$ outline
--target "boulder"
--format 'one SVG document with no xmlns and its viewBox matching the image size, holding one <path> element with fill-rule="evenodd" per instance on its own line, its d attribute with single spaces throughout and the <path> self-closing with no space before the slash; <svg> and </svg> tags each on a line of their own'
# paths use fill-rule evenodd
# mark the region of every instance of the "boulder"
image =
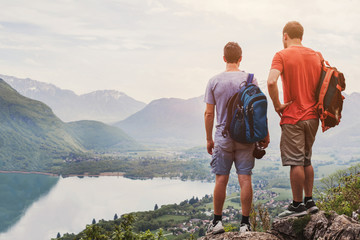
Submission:
<svg viewBox="0 0 360 240">
<path fill-rule="evenodd" d="M 204 237 L 200 238 L 200 240 L 249 240 L 251 239 L 256 240 L 280 240 L 279 238 L 271 234 L 263 232 L 248 232 L 244 233 L 234 232 L 226 232 L 226 233 L 214 235 L 208 235 Z"/>
<path fill-rule="evenodd" d="M 279 219 L 275 219 L 273 223 L 272 228 L 270 232 L 280 238 L 291 240 L 299 240 L 297 239 L 312 240 L 314 239 L 319 240 L 331 240 L 333 239 L 356 240 L 360 239 L 360 223 L 357 221 L 345 215 L 339 215 L 334 212 L 329 213 L 325 213 L 323 210 L 318 213 L 313 215 L 308 215 L 301 218 L 297 218 L 291 217 Z"/>
<path fill-rule="evenodd" d="M 334 212 L 326 213 L 323 210 L 318 213 L 313 215 L 309 215 L 299 218 L 295 217 L 277 218 L 273 221 L 271 230 L 267 232 L 247 232 L 245 233 L 231 232 L 215 235 L 210 235 L 200 238 L 202 240 L 243 240 L 247 239 L 260 240 L 340 240 L 360 240 L 360 223 L 357 221 L 345 215 L 339 215 Z"/>
</svg>

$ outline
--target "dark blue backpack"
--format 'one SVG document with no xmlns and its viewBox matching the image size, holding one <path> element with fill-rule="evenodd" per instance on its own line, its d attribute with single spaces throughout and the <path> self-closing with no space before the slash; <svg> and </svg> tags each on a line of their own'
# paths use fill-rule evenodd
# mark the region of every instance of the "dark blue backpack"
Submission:
<svg viewBox="0 0 360 240">
<path fill-rule="evenodd" d="M 268 135 L 267 112 L 267 98 L 257 85 L 252 84 L 254 74 L 249 74 L 246 83 L 242 83 L 240 86 L 240 90 L 229 99 L 227 103 L 227 116 L 225 130 L 221 133 L 225 138 L 229 132 L 231 138 L 236 141 L 242 143 L 253 143 L 263 139 Z"/>
</svg>

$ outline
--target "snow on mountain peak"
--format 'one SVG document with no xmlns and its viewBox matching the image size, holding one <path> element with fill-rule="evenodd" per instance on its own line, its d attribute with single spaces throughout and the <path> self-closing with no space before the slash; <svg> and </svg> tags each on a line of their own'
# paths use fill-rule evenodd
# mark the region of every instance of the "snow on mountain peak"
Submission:
<svg viewBox="0 0 360 240">
<path fill-rule="evenodd" d="M 127 95 L 125 93 L 114 90 L 99 90 L 83 95 L 86 96 L 92 96 L 97 98 L 100 99 L 100 98 L 108 100 L 118 100 L 123 97 L 127 97 Z"/>
</svg>

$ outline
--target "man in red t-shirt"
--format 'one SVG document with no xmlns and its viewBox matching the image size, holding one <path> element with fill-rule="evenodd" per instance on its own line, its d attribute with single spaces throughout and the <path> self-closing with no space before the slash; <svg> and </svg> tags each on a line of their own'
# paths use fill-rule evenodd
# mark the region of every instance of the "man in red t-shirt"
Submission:
<svg viewBox="0 0 360 240">
<path fill-rule="evenodd" d="M 311 162 L 312 146 L 314 142 L 319 123 L 318 117 L 315 107 L 317 101 L 315 95 L 317 86 L 319 82 L 321 70 L 321 63 L 319 55 L 313 50 L 302 45 L 303 28 L 300 23 L 293 21 L 287 23 L 283 30 L 283 40 L 284 49 L 276 53 L 273 59 L 271 68 L 267 82 L 269 94 L 272 100 L 275 110 L 281 118 L 280 124 L 282 131 L 280 144 L 281 156 L 283 166 L 290 166 L 290 180 L 293 197 L 293 201 L 285 211 L 278 216 L 280 217 L 291 216 L 302 216 L 308 213 L 316 213 L 318 209 L 312 198 L 312 194 L 314 177 L 314 172 Z M 277 80 L 281 74 L 284 98 L 284 103 L 280 103 L 277 84 Z M 305 192 L 305 197 L 303 202 L 303 192 Z"/>
</svg>

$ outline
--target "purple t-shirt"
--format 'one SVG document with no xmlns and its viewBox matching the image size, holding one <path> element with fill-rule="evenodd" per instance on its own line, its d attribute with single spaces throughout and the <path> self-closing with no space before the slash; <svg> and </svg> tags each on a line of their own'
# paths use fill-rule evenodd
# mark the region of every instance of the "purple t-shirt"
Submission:
<svg viewBox="0 0 360 240">
<path fill-rule="evenodd" d="M 216 135 L 222 132 L 225 126 L 226 122 L 227 110 L 226 106 L 228 99 L 236 93 L 240 88 L 241 83 L 246 82 L 249 73 L 242 71 L 236 71 L 234 72 L 223 72 L 211 78 L 208 83 L 205 94 L 204 101 L 206 103 L 215 105 L 217 122 L 216 127 Z M 258 85 L 257 81 L 254 76 L 252 84 Z"/>
</svg>

